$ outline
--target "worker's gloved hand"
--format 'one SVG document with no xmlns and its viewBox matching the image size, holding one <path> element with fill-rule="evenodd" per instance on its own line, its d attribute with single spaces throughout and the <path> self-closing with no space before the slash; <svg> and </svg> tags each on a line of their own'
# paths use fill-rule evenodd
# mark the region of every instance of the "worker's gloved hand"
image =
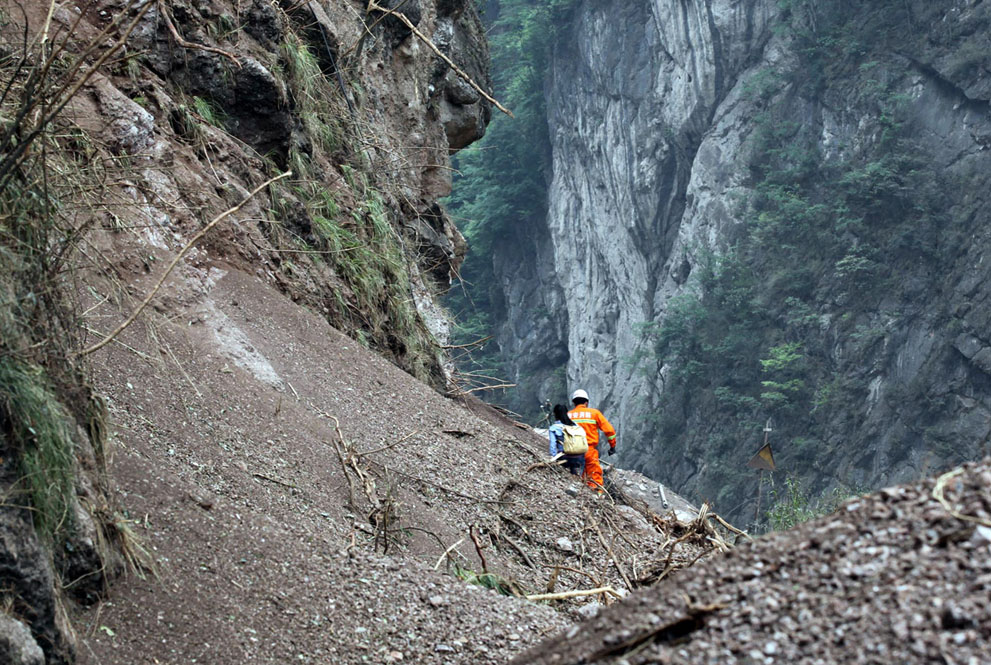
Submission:
<svg viewBox="0 0 991 665">
<path fill-rule="evenodd" d="M 616 452 L 616 447 L 614 446 L 612 447 L 610 447 L 608 451 L 608 455 L 611 456 L 615 454 Z"/>
</svg>

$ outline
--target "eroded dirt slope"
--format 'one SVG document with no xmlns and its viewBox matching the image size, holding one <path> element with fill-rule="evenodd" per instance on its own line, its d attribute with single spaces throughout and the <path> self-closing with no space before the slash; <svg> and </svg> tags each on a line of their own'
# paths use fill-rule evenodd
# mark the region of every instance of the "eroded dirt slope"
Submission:
<svg viewBox="0 0 991 665">
<path fill-rule="evenodd" d="M 96 357 L 98 389 L 106 395 L 113 423 L 111 474 L 133 530 L 154 560 L 160 578 L 130 576 L 112 586 L 107 600 L 77 615 L 83 663 L 246 662 L 500 662 L 568 624 L 585 599 L 553 607 L 503 596 L 452 575 L 484 572 L 472 535 L 477 539 L 487 568 L 522 594 L 555 591 L 634 586 L 663 563 L 688 561 L 700 550 L 689 542 L 671 545 L 673 524 L 606 499 L 597 500 L 557 468 L 535 467 L 545 454 L 543 440 L 489 411 L 447 399 L 367 350 L 251 275 L 205 260 L 188 265 L 168 285 L 168 305 L 148 314 Z M 108 330 L 122 309 L 99 297 L 99 280 L 92 282 L 91 326 Z M 155 278 L 139 270 L 128 275 L 124 288 L 141 294 Z"/>
</svg>

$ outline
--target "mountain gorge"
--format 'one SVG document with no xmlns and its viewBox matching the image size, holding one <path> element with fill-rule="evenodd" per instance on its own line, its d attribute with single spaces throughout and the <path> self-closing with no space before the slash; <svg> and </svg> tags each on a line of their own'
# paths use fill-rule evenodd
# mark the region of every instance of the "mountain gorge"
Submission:
<svg viewBox="0 0 991 665">
<path fill-rule="evenodd" d="M 529 413 L 540 398 L 564 399 L 566 385 L 585 387 L 621 430 L 621 464 L 638 469 L 741 520 L 753 519 L 759 478 L 744 468 L 768 426 L 778 464 L 777 483 L 788 476 L 815 494 L 903 481 L 985 453 L 991 425 L 988 365 L 986 270 L 991 79 L 988 32 L 991 9 L 985 2 L 695 1 L 564 2 L 545 41 L 546 65 L 541 85 L 547 144 L 534 148 L 545 199 L 534 215 L 489 216 L 501 235 L 491 262 L 497 359 L 519 389 L 505 398 L 508 406 Z M 498 137 L 498 120 L 482 147 Z"/>
<path fill-rule="evenodd" d="M 865 483 L 977 454 L 985 432 L 984 261 L 985 3 L 597 2 L 582 0 L 101 0 L 45 3 L 2 0 L 0 12 L 0 663 L 15 665 L 426 663 L 441 665 L 547 662 L 979 662 L 991 638 L 991 469 L 986 461 L 849 501 L 828 517 L 759 538 L 675 494 L 675 482 L 727 512 L 749 512 L 747 484 L 728 470 L 747 458 L 768 418 L 783 474 L 822 489 L 848 478 Z M 470 394 L 506 371 L 520 386 L 508 394 L 527 413 L 580 380 L 621 429 L 620 459 L 665 481 L 607 464 L 603 493 L 549 459 L 547 436 Z M 800 501 L 782 510 L 775 527 L 811 518 Z M 493 344 L 476 342 L 495 326 Z"/>
</svg>

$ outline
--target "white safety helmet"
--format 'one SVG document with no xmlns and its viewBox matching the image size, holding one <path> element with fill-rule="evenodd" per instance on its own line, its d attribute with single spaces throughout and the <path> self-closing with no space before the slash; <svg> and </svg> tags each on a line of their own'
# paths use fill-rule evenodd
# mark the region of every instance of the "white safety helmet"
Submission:
<svg viewBox="0 0 991 665">
<path fill-rule="evenodd" d="M 572 401 L 579 399 L 583 399 L 587 401 L 589 399 L 588 395 L 586 391 L 582 389 L 577 389 L 572 395 Z"/>
</svg>

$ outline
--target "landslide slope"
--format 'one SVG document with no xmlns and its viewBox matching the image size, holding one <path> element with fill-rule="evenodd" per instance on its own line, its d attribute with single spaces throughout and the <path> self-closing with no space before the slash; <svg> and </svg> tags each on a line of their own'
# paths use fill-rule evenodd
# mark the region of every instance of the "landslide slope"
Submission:
<svg viewBox="0 0 991 665">
<path fill-rule="evenodd" d="M 632 584 L 667 553 L 675 524 L 594 496 L 557 468 L 533 467 L 543 456 L 543 441 L 480 404 L 449 400 L 361 346 L 259 280 L 222 263 L 209 261 L 169 286 L 174 305 L 128 328 L 118 342 L 102 350 L 95 379 L 115 424 L 110 471 L 129 525 L 153 562 L 158 576 L 131 577 L 112 586 L 108 599 L 76 615 L 83 662 L 106 664 L 173 662 L 241 663 L 246 662 L 497 662 L 570 623 L 567 611 L 504 596 L 455 578 L 489 570 L 518 592 L 542 592 L 554 577 L 557 591 Z M 692 559 L 700 550 L 686 543 L 675 551 L 675 564 Z M 153 279 L 139 270 L 125 278 L 140 292 Z"/>
<path fill-rule="evenodd" d="M 38 545 L 26 536 L 37 508 L 24 499 L 7 436 L 15 402 L 0 385 L 4 509 L 23 530 L 0 529 L 0 661 L 14 636 L 16 664 L 83 663 L 500 662 L 570 621 L 589 596 L 550 605 L 519 599 L 522 595 L 607 588 L 590 597 L 602 603 L 680 568 L 712 549 L 706 524 L 694 530 L 652 513 L 640 502 L 595 497 L 556 467 L 545 464 L 545 442 L 480 404 L 442 396 L 444 319 L 433 301 L 460 263 L 464 242 L 436 200 L 450 190 L 449 154 L 482 134 L 490 111 L 476 91 L 400 21 L 362 3 L 176 2 L 3 6 L 1 69 L 12 81 L 0 108 L 11 135 L 36 135 L 30 165 L 12 177 L 37 204 L 15 221 L 26 234 L 44 223 L 49 234 L 24 250 L 4 215 L 0 249 L 43 264 L 44 284 L 21 273 L 0 303 L 65 300 L 65 330 L 37 327 L 0 346 L 0 364 L 25 357 L 24 377 L 37 377 L 71 359 L 74 373 L 54 397 L 70 410 L 89 399 L 100 417 L 66 422 L 64 491 L 67 510 L 52 515 L 66 533 Z M 403 2 L 409 21 L 475 81 L 487 86 L 484 41 L 473 2 Z M 68 91 L 64 112 L 44 127 L 32 127 L 35 106 L 52 107 Z M 23 418 L 23 446 L 34 447 L 40 421 Z M 45 99 L 15 106 L 40 78 Z M 41 364 L 29 352 L 56 347 L 59 352 Z M 45 591 L 42 606 L 22 590 Z M 0 187 L 5 207 L 19 197 Z"/>
</svg>

